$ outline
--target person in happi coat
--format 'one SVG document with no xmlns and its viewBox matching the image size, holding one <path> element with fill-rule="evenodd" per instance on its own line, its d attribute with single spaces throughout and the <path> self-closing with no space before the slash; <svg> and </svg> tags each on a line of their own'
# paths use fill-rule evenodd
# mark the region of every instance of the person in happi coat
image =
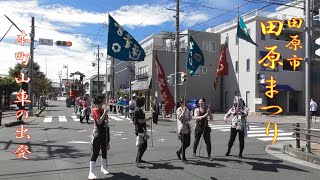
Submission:
<svg viewBox="0 0 320 180">
<path fill-rule="evenodd" d="M 102 107 L 105 102 L 105 97 L 101 94 L 100 94 L 95 97 L 94 102 L 94 106 L 92 110 L 92 116 L 94 120 L 94 126 L 91 141 L 91 152 L 90 169 L 88 179 L 95 179 L 97 178 L 94 173 L 97 157 L 98 159 L 100 148 L 101 150 L 101 171 L 104 175 L 110 173 L 106 170 L 107 166 L 107 151 L 110 147 L 109 143 L 110 141 L 110 133 L 108 124 L 109 122 L 108 120 L 107 109 Z"/>
</svg>

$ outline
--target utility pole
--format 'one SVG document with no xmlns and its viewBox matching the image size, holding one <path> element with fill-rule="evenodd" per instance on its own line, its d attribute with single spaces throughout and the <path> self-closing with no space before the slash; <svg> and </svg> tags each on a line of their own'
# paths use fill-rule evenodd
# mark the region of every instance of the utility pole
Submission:
<svg viewBox="0 0 320 180">
<path fill-rule="evenodd" d="M 178 81 L 179 63 L 179 15 L 180 11 L 179 6 L 179 0 L 176 0 L 176 17 L 175 15 L 176 21 L 176 27 L 175 50 L 175 78 L 174 97 L 175 103 L 176 105 L 174 109 L 175 109 L 175 118 L 177 121 L 177 116 L 176 111 L 178 102 L 179 94 Z"/>
<path fill-rule="evenodd" d="M 310 43 L 311 45 L 310 38 L 310 0 L 306 0 L 305 3 L 305 18 L 306 16 L 305 23 L 305 111 L 306 125 L 306 129 L 310 129 L 310 112 L 309 110 L 310 106 L 309 102 L 310 98 L 310 65 L 311 61 L 310 56 Z M 306 152 L 309 153 L 311 152 L 311 144 L 309 140 L 310 140 L 310 136 L 308 135 L 306 135 L 307 144 L 306 145 Z M 307 131 L 307 132 L 309 135 L 310 131 Z"/>
<path fill-rule="evenodd" d="M 34 21 L 34 17 L 32 17 L 31 24 L 31 31 L 30 35 L 31 39 L 30 46 L 30 55 L 29 70 L 28 75 L 31 80 L 28 84 L 29 84 L 28 89 L 29 100 L 32 102 L 29 105 L 28 112 L 29 116 L 33 116 L 33 91 L 32 93 L 33 89 L 33 70 L 34 52 L 34 44 L 35 30 Z"/>
<path fill-rule="evenodd" d="M 115 90 L 114 86 L 115 82 L 114 84 L 115 77 L 114 79 L 115 73 L 114 68 L 115 64 L 114 66 L 115 61 L 114 63 L 114 58 L 112 58 L 112 98 L 116 96 L 115 95 L 114 88 Z"/>
<path fill-rule="evenodd" d="M 100 54 L 103 56 L 102 52 L 101 54 L 100 51 L 100 45 L 97 45 L 97 51 L 99 52 L 95 53 L 94 53 L 97 57 L 98 71 L 98 76 L 97 80 L 98 78 L 97 87 L 97 96 L 99 94 L 99 90 L 100 78 L 100 71 L 99 73 L 100 65 Z"/>
</svg>

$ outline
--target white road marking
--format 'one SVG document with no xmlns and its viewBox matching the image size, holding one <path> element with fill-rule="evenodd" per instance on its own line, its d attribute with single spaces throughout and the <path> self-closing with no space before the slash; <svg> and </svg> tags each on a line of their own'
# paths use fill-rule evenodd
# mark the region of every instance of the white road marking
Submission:
<svg viewBox="0 0 320 180">
<path fill-rule="evenodd" d="M 80 121 L 80 119 L 76 116 L 70 116 L 72 117 L 74 121 Z"/>
<path fill-rule="evenodd" d="M 277 141 L 280 140 L 293 140 L 296 138 L 290 137 L 279 137 L 278 136 Z M 273 140 L 273 137 L 266 137 L 264 138 L 257 138 L 260 140 L 265 141 L 269 141 Z"/>
<path fill-rule="evenodd" d="M 85 132 L 87 130 L 85 129 L 81 130 L 77 132 Z M 90 137 L 91 137 L 91 136 L 90 135 Z"/>
<path fill-rule="evenodd" d="M 45 117 L 43 122 L 52 122 L 52 116 L 48 116 L 46 117 Z"/>
<path fill-rule="evenodd" d="M 265 134 L 248 134 L 248 137 L 264 137 L 268 136 L 264 133 Z M 290 136 L 293 134 L 291 133 L 278 133 L 278 136 Z M 269 137 L 273 137 L 275 135 L 273 134 L 269 134 L 268 138 Z"/>
<path fill-rule="evenodd" d="M 120 118 L 115 116 L 111 116 L 109 115 L 110 118 L 116 121 L 122 121 L 124 120 Z"/>
<path fill-rule="evenodd" d="M 67 120 L 65 116 L 59 116 L 59 122 L 67 122 Z"/>
</svg>

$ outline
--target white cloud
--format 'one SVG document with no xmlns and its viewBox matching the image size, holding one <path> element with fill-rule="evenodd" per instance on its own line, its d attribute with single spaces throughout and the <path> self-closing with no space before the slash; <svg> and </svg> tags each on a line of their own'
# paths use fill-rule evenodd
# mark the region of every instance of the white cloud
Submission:
<svg viewBox="0 0 320 180">
<path fill-rule="evenodd" d="M 41 66 L 41 71 L 46 72 L 49 78 L 58 81 L 58 74 L 62 69 L 62 65 L 68 65 L 69 74 L 76 71 L 84 72 L 87 77 L 97 73 L 92 68 L 92 62 L 95 58 L 92 53 L 98 51 L 91 47 L 92 39 L 76 34 L 77 26 L 87 26 L 91 24 L 101 24 L 101 29 L 103 22 L 108 21 L 108 13 L 103 13 L 91 12 L 81 9 L 77 9 L 63 5 L 50 5 L 44 6 L 39 4 L 38 0 L 14 0 L 10 1 L 0 1 L 0 25 L 0 36 L 2 37 L 12 24 L 2 15 L 5 14 L 17 24 L 20 29 L 25 30 L 29 35 L 30 31 L 31 17 L 35 17 L 36 35 L 35 40 L 42 38 L 53 39 L 54 41 L 61 40 L 73 41 L 73 44 L 71 48 L 52 46 L 46 46 L 36 45 L 34 60 Z M 166 7 L 172 6 L 172 4 L 161 4 L 157 5 L 139 5 L 125 6 L 110 13 L 121 25 L 125 25 L 131 28 L 160 25 L 167 21 L 174 21 L 173 15 L 173 11 L 166 10 Z M 14 53 L 20 51 L 28 53 L 30 48 L 28 44 L 23 47 L 14 42 L 20 32 L 13 26 L 0 45 L 0 74 L 7 74 L 9 67 L 13 67 L 17 61 L 14 59 Z M 208 17 L 204 14 L 199 13 L 191 16 L 183 17 L 185 23 L 195 23 L 201 21 Z M 105 73 L 105 61 L 102 61 L 100 73 Z M 106 56 L 106 49 L 101 49 L 100 51 Z M 62 31 L 76 32 L 74 34 L 64 33 Z M 63 70 L 63 78 L 65 78 L 66 70 Z"/>
<path fill-rule="evenodd" d="M 209 18 L 206 14 L 202 14 L 194 13 L 193 14 L 186 16 L 182 19 L 185 23 L 188 26 L 192 26 L 198 23 L 199 22 L 203 22 L 209 19 Z"/>
</svg>

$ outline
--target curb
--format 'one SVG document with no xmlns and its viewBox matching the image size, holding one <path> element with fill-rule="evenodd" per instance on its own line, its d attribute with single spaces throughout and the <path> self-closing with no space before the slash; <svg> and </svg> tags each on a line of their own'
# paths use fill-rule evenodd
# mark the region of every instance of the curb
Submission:
<svg viewBox="0 0 320 180">
<path fill-rule="evenodd" d="M 275 144 L 273 145 L 267 145 L 267 149 L 271 150 L 272 151 L 276 151 L 282 153 L 282 154 L 286 154 L 294 158 L 296 158 L 313 164 L 320 165 L 320 157 L 311 153 L 307 153 L 299 149 L 293 147 L 289 144 Z"/>
<path fill-rule="evenodd" d="M 43 107 L 39 109 L 41 110 L 38 110 L 35 114 L 36 117 L 39 117 L 43 111 L 48 107 L 46 106 Z"/>
<path fill-rule="evenodd" d="M 320 165 L 320 157 L 315 155 L 312 153 L 308 153 L 304 152 L 300 149 L 293 148 L 288 146 L 284 146 L 284 153 L 289 155 L 295 158 L 296 158 L 315 164 Z"/>
</svg>

